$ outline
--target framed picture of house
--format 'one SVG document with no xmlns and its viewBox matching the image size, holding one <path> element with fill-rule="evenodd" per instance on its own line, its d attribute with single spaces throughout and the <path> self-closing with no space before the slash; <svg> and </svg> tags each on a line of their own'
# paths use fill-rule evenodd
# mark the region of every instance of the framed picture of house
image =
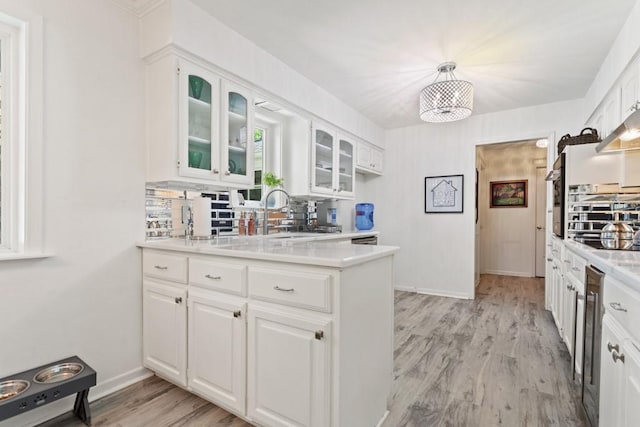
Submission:
<svg viewBox="0 0 640 427">
<path fill-rule="evenodd" d="M 490 203 L 490 208 L 517 207 L 528 207 L 528 180 L 512 180 L 510 181 L 490 181 L 490 192 L 491 196 Z"/>
<path fill-rule="evenodd" d="M 425 213 L 463 213 L 463 175 L 449 175 L 447 176 L 439 176 L 425 177 Z"/>
</svg>

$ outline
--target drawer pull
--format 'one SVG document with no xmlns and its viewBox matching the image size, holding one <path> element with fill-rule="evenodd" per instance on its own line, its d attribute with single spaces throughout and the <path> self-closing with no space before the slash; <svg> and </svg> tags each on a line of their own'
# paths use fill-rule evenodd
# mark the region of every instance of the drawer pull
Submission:
<svg viewBox="0 0 640 427">
<path fill-rule="evenodd" d="M 618 352 L 619 352 L 619 346 L 618 344 L 614 345 L 609 342 L 607 344 L 607 348 L 609 352 L 612 352 L 614 350 Z"/>
<path fill-rule="evenodd" d="M 627 312 L 628 310 L 621 305 L 621 304 L 617 302 L 613 302 L 609 304 L 611 308 L 617 311 Z"/>
<path fill-rule="evenodd" d="M 213 276 L 209 274 L 206 274 L 205 277 L 206 278 L 213 280 L 220 280 L 223 278 L 220 276 Z"/>
<path fill-rule="evenodd" d="M 154 268 L 160 270 L 168 270 L 168 267 L 166 266 L 155 265 Z"/>
<path fill-rule="evenodd" d="M 276 285 L 273 289 L 278 291 L 285 292 L 294 292 L 294 288 L 282 288 Z"/>
<path fill-rule="evenodd" d="M 620 354 L 616 351 L 614 350 L 612 353 L 612 357 L 615 364 L 619 359 L 622 363 L 624 363 L 625 359 L 624 354 Z"/>
<path fill-rule="evenodd" d="M 549 262 L 552 262 L 554 260 L 551 258 L 547 258 L 548 263 Z"/>
<path fill-rule="evenodd" d="M 235 311 L 233 313 L 234 318 L 240 318 L 241 316 L 241 311 L 239 310 Z"/>
<path fill-rule="evenodd" d="M 182 301 L 182 297 L 175 297 L 174 301 L 175 301 L 176 304 L 180 304 Z"/>
<path fill-rule="evenodd" d="M 315 332 L 315 339 L 318 340 L 322 340 L 324 337 L 324 332 L 321 330 L 319 330 Z"/>
<path fill-rule="evenodd" d="M 579 272 L 580 270 L 580 269 L 576 267 L 572 267 L 572 271 Z"/>
<path fill-rule="evenodd" d="M 564 260 L 564 263 L 569 264 L 570 264 L 570 260 Z"/>
</svg>

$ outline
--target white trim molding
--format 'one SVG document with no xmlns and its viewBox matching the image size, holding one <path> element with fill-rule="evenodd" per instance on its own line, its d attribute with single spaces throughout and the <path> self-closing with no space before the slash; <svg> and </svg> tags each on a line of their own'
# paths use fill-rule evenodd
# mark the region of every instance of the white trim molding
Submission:
<svg viewBox="0 0 640 427">
<path fill-rule="evenodd" d="M 166 1 L 164 0 L 110 0 L 114 3 L 119 7 L 132 14 L 138 17 L 142 17 Z"/>
</svg>

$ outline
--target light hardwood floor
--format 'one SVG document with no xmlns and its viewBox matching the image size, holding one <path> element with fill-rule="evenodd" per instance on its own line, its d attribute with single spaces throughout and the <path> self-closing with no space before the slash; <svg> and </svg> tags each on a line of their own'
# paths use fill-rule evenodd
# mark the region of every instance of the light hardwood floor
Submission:
<svg viewBox="0 0 640 427">
<path fill-rule="evenodd" d="M 420 427 L 437 426 L 587 426 L 580 404 L 580 390 L 572 381 L 570 371 L 570 357 L 559 337 L 550 313 L 544 310 L 544 281 L 539 279 L 486 275 L 481 278 L 475 301 L 395 292 L 395 360 L 393 394 L 389 416 L 383 427 L 410 426 Z M 105 397 L 91 404 L 94 426 L 155 426 L 249 426 L 245 422 L 217 407 L 156 377 L 152 377 L 128 388 L 117 395 Z M 68 414 L 41 425 L 45 427 L 81 427 L 82 423 Z"/>
</svg>

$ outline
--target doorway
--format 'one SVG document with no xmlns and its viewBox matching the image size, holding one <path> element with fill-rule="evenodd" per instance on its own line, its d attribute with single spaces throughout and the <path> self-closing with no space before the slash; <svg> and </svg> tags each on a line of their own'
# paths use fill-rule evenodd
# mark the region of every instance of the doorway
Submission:
<svg viewBox="0 0 640 427">
<path fill-rule="evenodd" d="M 490 274 L 523 277 L 543 277 L 545 268 L 544 258 L 545 248 L 546 189 L 545 172 L 547 152 L 546 148 L 536 146 L 536 140 L 526 140 L 476 146 L 476 166 L 479 172 L 478 193 L 478 222 L 476 228 L 476 254 L 478 254 L 477 268 L 480 274 Z"/>
</svg>

